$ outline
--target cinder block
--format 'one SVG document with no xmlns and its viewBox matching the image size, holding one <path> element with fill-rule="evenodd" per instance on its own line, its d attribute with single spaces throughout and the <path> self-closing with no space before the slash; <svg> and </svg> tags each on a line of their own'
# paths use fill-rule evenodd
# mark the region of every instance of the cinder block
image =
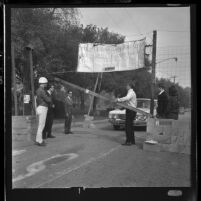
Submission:
<svg viewBox="0 0 201 201">
<path fill-rule="evenodd" d="M 169 147 L 169 152 L 177 152 L 178 154 L 179 150 L 179 145 L 177 144 L 170 144 Z"/>
<path fill-rule="evenodd" d="M 13 116 L 12 119 L 12 138 L 13 140 L 22 141 L 34 141 L 36 136 L 37 128 L 37 120 L 36 116 Z"/>
<path fill-rule="evenodd" d="M 153 136 L 153 140 L 157 141 L 158 142 L 164 144 L 170 144 L 171 142 L 171 136 L 165 134 L 159 135 L 161 134 L 158 134 Z"/>
<path fill-rule="evenodd" d="M 160 152 L 160 148 L 159 144 L 153 144 L 145 143 L 144 141 L 143 146 L 143 150 L 147 151 Z"/>
<path fill-rule="evenodd" d="M 95 124 L 91 123 L 89 124 L 89 128 L 96 128 Z"/>
<path fill-rule="evenodd" d="M 184 122 L 179 120 L 165 119 L 159 119 L 149 118 L 147 124 L 147 133 L 149 133 L 150 134 L 146 136 L 150 139 L 152 139 L 158 141 L 159 143 L 166 144 L 174 144 L 169 147 L 169 150 L 173 152 L 178 152 L 178 145 L 186 145 L 190 146 L 191 138 L 191 131 L 190 126 L 191 128 L 190 122 Z M 162 135 L 159 134 L 162 133 Z"/>
<path fill-rule="evenodd" d="M 170 144 L 163 144 L 159 143 L 161 153 L 162 152 L 169 152 Z"/>
<path fill-rule="evenodd" d="M 187 145 L 184 146 L 183 145 L 181 149 L 180 147 L 179 153 L 188 154 L 190 155 L 191 153 L 191 146 Z"/>
</svg>

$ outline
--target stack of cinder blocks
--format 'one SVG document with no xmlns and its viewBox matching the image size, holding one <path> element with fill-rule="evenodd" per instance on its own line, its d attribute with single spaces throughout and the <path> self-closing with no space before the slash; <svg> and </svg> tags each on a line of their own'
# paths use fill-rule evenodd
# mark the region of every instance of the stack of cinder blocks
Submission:
<svg viewBox="0 0 201 201">
<path fill-rule="evenodd" d="M 93 123 L 94 117 L 93 116 L 85 115 L 84 116 L 83 128 L 95 128 L 95 124 Z"/>
<path fill-rule="evenodd" d="M 167 119 L 163 119 L 149 118 L 147 124 L 147 135 L 146 140 L 153 140 L 158 142 L 155 144 L 149 144 L 145 142 L 144 141 L 143 148 L 144 150 L 151 151 L 164 151 L 181 153 L 190 154 L 191 134 L 190 122 L 185 122 L 178 120 Z"/>
<path fill-rule="evenodd" d="M 35 139 L 36 134 L 37 130 L 37 121 L 36 116 L 12 116 L 12 138 L 13 140 L 24 141 L 34 141 Z"/>
</svg>

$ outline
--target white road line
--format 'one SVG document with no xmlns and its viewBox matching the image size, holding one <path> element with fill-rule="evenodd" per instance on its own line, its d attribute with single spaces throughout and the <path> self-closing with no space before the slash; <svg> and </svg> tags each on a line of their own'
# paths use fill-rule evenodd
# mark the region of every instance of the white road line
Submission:
<svg viewBox="0 0 201 201">
<path fill-rule="evenodd" d="M 37 188 L 49 183 L 58 179 L 65 175 L 66 175 L 72 172 L 73 171 L 77 170 L 91 163 L 108 155 L 119 148 L 120 147 L 122 146 L 120 145 L 117 146 L 111 149 L 107 152 L 101 154 L 97 157 L 95 158 L 93 157 L 91 158 L 87 161 L 78 166 L 74 166 L 73 168 L 69 168 L 65 170 L 62 172 L 60 172 L 58 176 L 51 179 L 47 181 L 33 187 L 30 188 Z"/>
<path fill-rule="evenodd" d="M 20 155 L 21 154 L 27 151 L 25 150 L 13 150 L 12 152 L 12 156 Z"/>
<path fill-rule="evenodd" d="M 28 173 L 27 173 L 23 175 L 19 175 L 15 178 L 12 179 L 13 182 L 16 182 L 22 180 L 35 174 L 45 169 L 46 167 L 44 163 L 45 162 L 51 159 L 63 156 L 69 156 L 68 160 L 66 161 L 71 160 L 78 157 L 78 154 L 73 153 L 69 153 L 67 154 L 58 154 L 43 160 L 33 163 L 26 168 L 26 169 Z"/>
</svg>

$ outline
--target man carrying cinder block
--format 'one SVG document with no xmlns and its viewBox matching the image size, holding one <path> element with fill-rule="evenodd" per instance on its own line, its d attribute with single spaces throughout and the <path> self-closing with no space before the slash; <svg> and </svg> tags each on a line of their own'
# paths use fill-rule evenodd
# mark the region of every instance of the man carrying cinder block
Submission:
<svg viewBox="0 0 201 201">
<path fill-rule="evenodd" d="M 126 129 L 125 127 L 126 133 L 126 141 L 121 145 L 130 145 L 135 144 L 135 140 L 134 129 L 133 123 L 136 117 L 136 112 L 128 109 L 126 109 Z M 126 96 L 121 98 L 117 98 L 116 101 L 117 102 L 122 102 L 129 106 L 137 108 L 137 104 L 136 93 L 134 91 L 134 86 L 133 82 L 129 82 L 126 86 L 126 88 L 128 91 Z"/>
</svg>

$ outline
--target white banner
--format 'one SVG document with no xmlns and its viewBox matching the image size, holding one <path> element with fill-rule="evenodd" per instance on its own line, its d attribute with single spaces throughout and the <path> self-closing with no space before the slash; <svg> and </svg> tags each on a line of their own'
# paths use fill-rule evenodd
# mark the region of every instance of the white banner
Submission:
<svg viewBox="0 0 201 201">
<path fill-rule="evenodd" d="M 142 40 L 134 41 L 133 41 L 115 45 L 113 44 L 99 44 L 89 43 L 81 44 L 79 45 L 78 62 L 77 72 L 100 72 L 121 71 L 132 70 L 144 67 L 145 39 Z"/>
</svg>

